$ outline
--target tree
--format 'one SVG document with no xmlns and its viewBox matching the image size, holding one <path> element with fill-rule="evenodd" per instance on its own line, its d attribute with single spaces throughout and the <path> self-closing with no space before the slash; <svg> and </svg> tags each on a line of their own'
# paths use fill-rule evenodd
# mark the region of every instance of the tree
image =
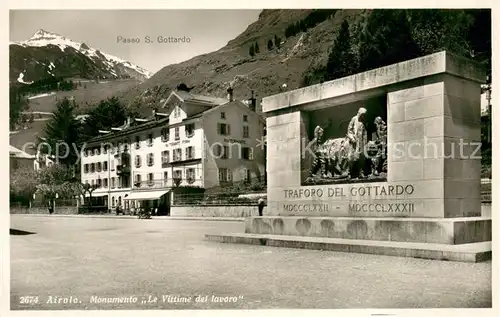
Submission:
<svg viewBox="0 0 500 317">
<path fill-rule="evenodd" d="M 271 51 L 273 48 L 273 43 L 272 39 L 269 39 L 267 45 L 268 50 Z"/>
<path fill-rule="evenodd" d="M 419 47 L 412 37 L 412 32 L 407 15 L 405 10 L 397 9 L 392 10 L 375 10 L 369 15 L 363 28 L 359 35 L 359 72 L 365 71 L 376 68 L 415 58 L 421 55 L 421 51 Z"/>
<path fill-rule="evenodd" d="M 127 120 L 129 113 L 125 106 L 121 103 L 117 97 L 113 97 L 100 101 L 97 105 L 91 108 L 88 112 L 88 116 L 82 125 L 82 133 L 81 138 L 83 141 L 87 141 L 99 135 L 99 130 L 108 130 L 112 127 L 122 125 L 125 120 Z"/>
<path fill-rule="evenodd" d="M 10 129 L 13 130 L 15 129 L 20 120 L 22 111 L 28 110 L 28 102 L 26 98 L 19 87 L 15 86 L 11 86 L 9 90 L 9 99 L 10 121 Z"/>
<path fill-rule="evenodd" d="M 252 58 L 253 57 L 255 56 L 255 52 L 254 45 L 252 44 L 249 49 L 249 54 Z"/>
<path fill-rule="evenodd" d="M 260 53 L 260 51 L 259 47 L 258 42 L 255 42 L 254 50 L 256 54 Z"/>
<path fill-rule="evenodd" d="M 71 199 L 80 193 L 75 186 L 78 182 L 74 176 L 72 168 L 57 164 L 51 166 L 40 171 L 38 179 L 39 183 L 37 186 L 36 194 L 51 202 L 58 197 L 62 199 Z"/>
<path fill-rule="evenodd" d="M 16 170 L 10 174 L 10 189 L 11 197 L 16 197 L 16 200 L 21 200 L 29 203 L 30 207 L 33 196 L 37 190 L 37 186 L 39 183 L 39 173 L 33 169 L 27 168 L 21 168 Z"/>
<path fill-rule="evenodd" d="M 326 67 L 326 73 L 325 80 L 330 80 L 354 74 L 356 72 L 357 68 L 355 64 L 355 59 L 351 44 L 351 38 L 349 30 L 349 24 L 346 19 L 342 23 L 339 33 L 335 40 L 331 51 L 329 55 Z"/>
<path fill-rule="evenodd" d="M 58 102 L 54 115 L 45 128 L 45 146 L 41 147 L 45 154 L 55 155 L 57 162 L 67 166 L 73 166 L 77 161 L 80 146 L 81 126 L 79 121 L 75 117 L 75 111 L 77 107 L 74 102 L 65 98 Z"/>
</svg>

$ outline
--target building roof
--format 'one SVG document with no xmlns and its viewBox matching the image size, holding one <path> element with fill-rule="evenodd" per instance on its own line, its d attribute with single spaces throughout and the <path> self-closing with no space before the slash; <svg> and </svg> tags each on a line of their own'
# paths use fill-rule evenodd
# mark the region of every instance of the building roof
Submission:
<svg viewBox="0 0 500 317">
<path fill-rule="evenodd" d="M 170 93 L 178 96 L 182 101 L 187 102 L 197 103 L 201 103 L 214 106 L 217 106 L 228 102 L 229 101 L 225 98 L 221 98 L 217 97 L 207 96 L 196 94 L 190 92 L 179 90 L 177 90 Z M 167 102 L 170 97 L 170 95 L 168 99 L 167 97 Z"/>
<path fill-rule="evenodd" d="M 198 113 L 183 119 L 182 122 L 202 117 L 205 112 L 214 110 L 220 106 L 227 106 L 231 104 L 238 105 L 247 109 L 249 108 L 241 101 L 237 100 L 230 102 L 227 99 L 193 94 L 185 91 L 173 91 L 165 103 L 166 103 L 173 94 L 184 102 L 189 101 L 212 106 L 202 110 Z M 126 124 L 118 127 L 123 130 L 111 132 L 95 138 L 88 142 L 89 147 L 101 142 L 121 137 L 152 128 L 168 123 L 169 119 L 170 118 L 166 117 L 165 118 L 146 122 L 134 125 Z M 262 115 L 257 113 L 256 114 L 262 119 Z"/>
<path fill-rule="evenodd" d="M 31 155 L 11 145 L 10 144 L 9 151 L 9 156 L 12 157 L 27 159 L 33 159 L 36 157 L 33 155 Z"/>
</svg>

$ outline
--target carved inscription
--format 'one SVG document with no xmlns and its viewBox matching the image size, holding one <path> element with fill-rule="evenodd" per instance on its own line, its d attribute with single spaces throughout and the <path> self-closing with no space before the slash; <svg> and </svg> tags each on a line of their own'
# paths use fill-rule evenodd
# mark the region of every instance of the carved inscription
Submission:
<svg viewBox="0 0 500 317">
<path fill-rule="evenodd" d="M 413 194 L 415 189 L 411 183 L 407 185 L 371 185 L 347 187 L 300 188 L 298 189 L 284 189 L 284 198 L 287 202 L 282 204 L 283 211 L 294 213 L 326 213 L 330 211 L 341 209 L 340 204 L 344 210 L 350 214 L 371 214 L 375 215 L 383 213 L 400 214 L 410 214 L 415 212 L 415 206 L 413 202 L 409 201 L 405 201 Z M 309 203 L 302 202 L 309 199 L 314 200 Z M 294 204 L 294 199 L 302 200 Z M 334 200 L 331 198 L 341 198 Z"/>
</svg>

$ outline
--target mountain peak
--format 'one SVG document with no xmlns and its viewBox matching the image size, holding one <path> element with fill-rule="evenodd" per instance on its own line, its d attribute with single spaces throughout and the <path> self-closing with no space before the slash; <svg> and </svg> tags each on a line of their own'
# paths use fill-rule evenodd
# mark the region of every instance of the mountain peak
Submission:
<svg viewBox="0 0 500 317">
<path fill-rule="evenodd" d="M 55 33 L 47 31 L 43 29 L 40 29 L 34 33 L 28 41 L 32 41 L 44 39 L 46 40 L 48 39 L 63 38 L 65 38 Z"/>
</svg>

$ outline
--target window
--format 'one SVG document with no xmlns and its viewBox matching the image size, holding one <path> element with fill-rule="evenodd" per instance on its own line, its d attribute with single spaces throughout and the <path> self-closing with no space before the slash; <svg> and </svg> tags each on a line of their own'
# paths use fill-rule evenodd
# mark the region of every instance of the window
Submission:
<svg viewBox="0 0 500 317">
<path fill-rule="evenodd" d="M 135 166 L 137 167 L 141 167 L 142 163 L 141 162 L 141 157 L 138 155 L 136 155 L 135 160 Z"/>
<path fill-rule="evenodd" d="M 226 119 L 226 115 L 225 112 L 221 112 L 221 119 Z"/>
<path fill-rule="evenodd" d="M 91 149 L 89 150 L 90 156 L 94 156 L 95 153 L 94 150 Z"/>
<path fill-rule="evenodd" d="M 223 147 L 222 159 L 228 159 L 229 155 L 229 147 L 225 145 Z"/>
<path fill-rule="evenodd" d="M 103 147 L 103 151 L 102 149 L 103 154 L 107 154 L 108 150 L 107 145 L 106 145 L 104 146 Z"/>
<path fill-rule="evenodd" d="M 110 170 L 113 171 L 115 170 L 114 165 L 114 160 L 112 159 L 110 163 L 111 167 L 110 165 Z"/>
<path fill-rule="evenodd" d="M 218 123 L 218 134 L 221 135 L 230 135 L 230 125 L 228 124 L 222 123 Z"/>
<path fill-rule="evenodd" d="M 169 162 L 170 157 L 168 149 L 167 151 L 163 151 L 162 154 L 162 167 L 166 167 L 166 166 Z"/>
<path fill-rule="evenodd" d="M 88 173 L 89 171 L 89 166 L 90 165 L 86 164 L 84 166 L 84 173 Z"/>
<path fill-rule="evenodd" d="M 245 125 L 244 127 L 243 125 L 243 138 L 249 138 L 249 126 Z"/>
<path fill-rule="evenodd" d="M 182 170 L 175 170 L 173 173 L 173 177 L 174 181 L 181 181 L 182 179 Z"/>
<path fill-rule="evenodd" d="M 149 166 L 153 166 L 154 164 L 154 155 L 153 153 L 149 153 L 147 159 L 147 165 Z"/>
<path fill-rule="evenodd" d="M 112 197 L 112 207 L 115 207 L 115 197 Z"/>
<path fill-rule="evenodd" d="M 135 185 L 136 187 L 140 187 L 141 185 L 141 176 L 140 174 L 136 174 L 135 177 Z"/>
<path fill-rule="evenodd" d="M 176 106 L 174 109 L 174 116 L 175 118 L 180 117 L 181 113 L 181 111 L 180 107 Z"/>
<path fill-rule="evenodd" d="M 140 136 L 135 136 L 135 148 L 138 149 L 140 148 Z"/>
<path fill-rule="evenodd" d="M 194 123 L 189 124 L 185 125 L 185 131 L 186 137 L 190 138 L 191 137 L 194 135 L 195 127 Z"/>
<path fill-rule="evenodd" d="M 251 171 L 250 169 L 246 169 L 245 172 L 245 182 L 246 182 L 250 183 L 251 181 Z"/>
<path fill-rule="evenodd" d="M 243 115 L 243 122 L 248 122 L 248 115 Z"/>
<path fill-rule="evenodd" d="M 122 180 L 122 184 L 123 188 L 129 188 L 130 186 L 129 181 L 130 183 L 130 181 L 129 177 L 123 177 Z"/>
<path fill-rule="evenodd" d="M 97 185 L 100 189 L 102 186 L 102 181 L 99 177 L 97 180 Z"/>
<path fill-rule="evenodd" d="M 95 155 L 100 155 L 101 151 L 100 148 L 96 148 L 95 151 Z"/>
<path fill-rule="evenodd" d="M 248 147 L 244 147 L 242 148 L 241 149 L 241 158 L 247 160 L 252 160 L 253 158 L 253 149 L 252 149 Z"/>
<path fill-rule="evenodd" d="M 94 186 L 95 185 L 95 181 L 93 178 L 91 181 L 91 185 Z"/>
<path fill-rule="evenodd" d="M 95 172 L 95 163 L 91 163 L 90 166 L 90 172 L 93 173 Z"/>
<path fill-rule="evenodd" d="M 86 151 L 83 151 L 83 154 L 86 158 L 88 155 L 88 150 L 84 150 Z"/>
<path fill-rule="evenodd" d="M 173 153 L 173 161 L 178 161 L 182 160 L 182 149 L 178 148 L 179 149 L 175 149 Z"/>
<path fill-rule="evenodd" d="M 186 159 L 193 159 L 194 157 L 194 150 L 193 146 L 190 146 L 185 149 L 186 155 Z"/>
<path fill-rule="evenodd" d="M 108 162 L 104 161 L 106 162 L 103 162 L 103 171 L 107 171 L 108 169 Z"/>
<path fill-rule="evenodd" d="M 232 171 L 226 168 L 220 168 L 219 171 L 219 181 L 222 182 L 227 182 L 231 181 L 232 177 Z"/>
<path fill-rule="evenodd" d="M 120 206 L 121 208 L 122 203 L 122 199 L 120 195 L 118 198 L 118 206 Z"/>
<path fill-rule="evenodd" d="M 153 173 L 149 173 L 148 176 L 148 182 L 149 186 L 152 186 L 154 183 L 154 178 Z"/>
<path fill-rule="evenodd" d="M 186 178 L 188 183 L 190 184 L 194 183 L 195 179 L 195 169 L 193 168 L 189 168 L 187 169 L 186 170 Z"/>
<path fill-rule="evenodd" d="M 164 181 L 164 185 L 166 186 L 168 182 L 168 172 L 164 172 L 163 177 Z"/>
<path fill-rule="evenodd" d="M 154 137 L 152 133 L 148 134 L 148 146 L 152 146 L 153 144 L 153 137 Z"/>
<path fill-rule="evenodd" d="M 111 188 L 115 188 L 116 186 L 115 177 L 112 177 L 111 180 Z"/>
<path fill-rule="evenodd" d="M 216 158 L 220 158 L 222 157 L 223 149 L 222 145 L 218 144 L 214 144 L 213 147 L 213 156 Z"/>
<path fill-rule="evenodd" d="M 102 164 L 103 163 L 99 162 L 97 164 L 97 172 L 101 172 L 102 170 Z"/>
<path fill-rule="evenodd" d="M 179 131 L 179 127 L 175 127 L 175 140 L 179 140 L 180 138 Z"/>
<path fill-rule="evenodd" d="M 169 128 L 162 128 L 161 133 L 161 140 L 164 142 L 168 142 L 169 140 Z"/>
<path fill-rule="evenodd" d="M 104 187 L 107 188 L 108 186 L 108 178 L 104 178 L 103 183 Z"/>
</svg>

